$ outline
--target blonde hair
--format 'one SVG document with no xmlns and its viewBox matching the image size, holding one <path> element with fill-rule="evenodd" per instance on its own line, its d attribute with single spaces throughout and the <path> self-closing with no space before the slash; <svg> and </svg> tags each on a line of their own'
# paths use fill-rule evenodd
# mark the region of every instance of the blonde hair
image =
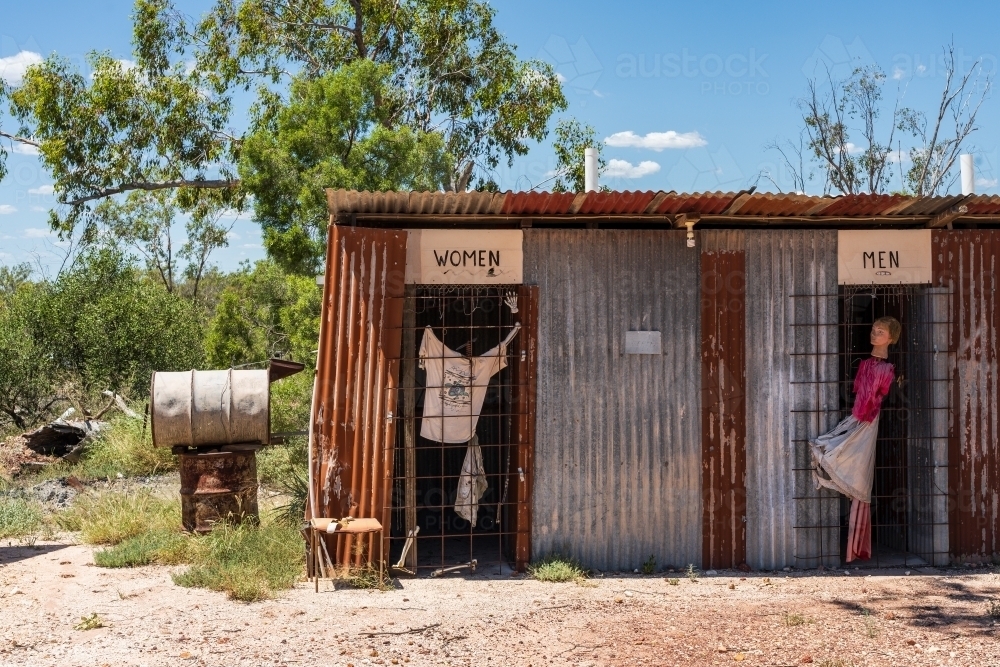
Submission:
<svg viewBox="0 0 1000 667">
<path fill-rule="evenodd" d="M 872 326 L 883 326 L 889 333 L 890 339 L 890 343 L 893 344 L 897 343 L 901 335 L 902 327 L 900 323 L 896 318 L 889 316 L 884 316 L 875 320 Z"/>
</svg>

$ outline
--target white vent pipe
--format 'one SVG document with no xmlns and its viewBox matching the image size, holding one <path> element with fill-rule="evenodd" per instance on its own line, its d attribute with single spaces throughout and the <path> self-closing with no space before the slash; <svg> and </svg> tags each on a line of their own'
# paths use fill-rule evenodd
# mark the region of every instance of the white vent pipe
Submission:
<svg viewBox="0 0 1000 667">
<path fill-rule="evenodd" d="M 962 154 L 960 157 L 961 183 L 962 191 L 962 195 L 970 195 L 975 194 L 975 179 L 974 156 L 970 154 Z"/>
<path fill-rule="evenodd" d="M 585 192 L 597 192 L 599 188 L 598 159 L 598 154 L 596 148 L 585 148 Z"/>
</svg>

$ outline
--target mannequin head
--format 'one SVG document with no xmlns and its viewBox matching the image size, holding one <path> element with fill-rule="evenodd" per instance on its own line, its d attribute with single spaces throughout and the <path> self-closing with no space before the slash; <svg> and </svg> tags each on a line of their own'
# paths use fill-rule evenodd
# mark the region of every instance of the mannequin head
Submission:
<svg viewBox="0 0 1000 667">
<path fill-rule="evenodd" d="M 897 343 L 901 335 L 902 327 L 898 320 L 889 316 L 885 316 L 877 319 L 873 324 L 870 341 L 873 347 L 872 355 L 883 359 L 888 357 L 888 345 Z"/>
</svg>

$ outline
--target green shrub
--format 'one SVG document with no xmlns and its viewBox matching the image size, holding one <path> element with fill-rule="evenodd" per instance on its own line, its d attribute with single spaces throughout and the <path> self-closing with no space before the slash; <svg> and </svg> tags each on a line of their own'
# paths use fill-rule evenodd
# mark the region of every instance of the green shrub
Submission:
<svg viewBox="0 0 1000 667">
<path fill-rule="evenodd" d="M 174 582 L 180 586 L 206 588 L 227 593 L 230 598 L 243 601 L 253 601 L 271 597 L 275 591 L 292 587 L 302 574 L 304 561 L 304 544 L 299 529 L 276 523 L 264 523 L 260 527 L 245 523 L 241 525 L 221 524 L 211 533 L 196 539 L 192 544 L 192 566 L 186 571 L 172 576 Z"/>
<path fill-rule="evenodd" d="M 314 366 L 320 319 L 321 291 L 313 278 L 287 273 L 272 261 L 264 260 L 252 265 L 244 265 L 239 272 L 230 276 L 229 283 L 222 292 L 205 336 L 205 348 L 209 365 L 216 368 L 259 362 L 278 354 L 306 363 L 308 369 Z M 280 414 L 275 421 L 276 430 L 285 430 Z M 287 387 L 300 380 L 288 379 L 282 382 Z M 278 394 L 283 390 L 276 385 L 275 389 Z"/>
<path fill-rule="evenodd" d="M 257 468 L 259 484 L 278 489 L 282 489 L 289 485 L 289 477 L 307 475 L 308 468 L 307 437 L 293 437 L 287 444 L 264 447 L 257 452 Z"/>
<path fill-rule="evenodd" d="M 160 474 L 178 469 L 178 462 L 169 448 L 153 447 L 149 427 L 143 428 L 143 421 L 122 415 L 112 419 L 108 430 L 101 434 L 88 445 L 79 464 L 73 472 L 80 478 L 95 478 L 116 477 L 119 473 L 126 477 L 149 476 Z"/>
<path fill-rule="evenodd" d="M 82 379 L 85 389 L 108 389 L 142 395 L 148 391 L 152 371 L 185 370 L 199 366 L 203 357 L 202 332 L 197 312 L 192 303 L 167 291 L 163 284 L 148 277 L 135 266 L 134 260 L 114 246 L 96 246 L 81 253 L 74 261 L 71 267 L 46 286 L 46 295 L 36 306 L 36 322 L 43 332 L 44 341 L 59 367 Z"/>
<path fill-rule="evenodd" d="M 161 529 L 140 534 L 129 538 L 112 547 L 95 552 L 94 561 L 98 567 L 112 568 L 135 567 L 153 564 L 166 565 L 174 565 L 188 562 L 189 557 L 191 537 L 176 530 Z"/>
<path fill-rule="evenodd" d="M 528 569 L 529 574 L 537 580 L 541 581 L 559 583 L 579 580 L 585 577 L 586 573 L 577 561 L 557 555 L 551 555 L 531 565 Z"/>
<path fill-rule="evenodd" d="M 53 357 L 52 351 L 45 341 L 45 330 L 40 324 L 37 311 L 39 303 L 44 301 L 48 293 L 45 285 L 24 282 L 7 292 L 0 292 L 0 365 L 0 440 L 6 435 L 26 430 L 46 415 L 53 398 L 58 376 L 58 366 Z"/>
<path fill-rule="evenodd" d="M 0 538 L 18 538 L 37 533 L 43 526 L 43 515 L 40 507 L 22 498 L 0 496 Z"/>
<path fill-rule="evenodd" d="M 57 522 L 63 529 L 80 532 L 84 542 L 91 544 L 116 545 L 136 536 L 160 530 L 175 530 L 181 523 L 179 500 L 166 500 L 156 496 L 150 490 L 141 489 L 119 492 L 110 492 L 97 495 L 80 495 L 70 509 L 57 516 Z"/>
</svg>

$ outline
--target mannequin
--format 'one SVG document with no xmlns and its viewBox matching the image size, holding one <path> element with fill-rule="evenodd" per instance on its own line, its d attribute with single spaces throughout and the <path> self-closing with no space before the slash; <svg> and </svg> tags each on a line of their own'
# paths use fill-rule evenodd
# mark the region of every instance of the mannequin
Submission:
<svg viewBox="0 0 1000 667">
<path fill-rule="evenodd" d="M 507 366 L 507 347 L 521 329 L 519 321 L 500 344 L 479 357 L 471 357 L 471 344 L 464 346 L 465 354 L 452 350 L 439 341 L 430 326 L 425 329 L 419 352 L 419 366 L 427 371 L 427 387 L 420 436 L 443 443 L 469 443 L 462 467 L 454 509 L 457 514 L 475 526 L 477 521 L 478 503 L 488 486 L 476 429 L 491 377 Z M 518 312 L 516 295 L 508 294 L 503 300 L 514 315 Z"/>
<path fill-rule="evenodd" d="M 855 377 L 853 388 L 856 398 L 852 413 L 829 432 L 809 441 L 814 465 L 813 476 L 818 488 L 825 487 L 840 492 L 852 499 L 846 561 L 871 558 L 870 502 L 874 476 L 875 451 L 881 402 L 888 393 L 895 376 L 894 366 L 887 361 L 889 345 L 897 343 L 901 334 L 901 324 L 893 317 L 881 317 L 874 322 L 870 339 L 872 346 L 871 356 L 862 362 Z"/>
</svg>

